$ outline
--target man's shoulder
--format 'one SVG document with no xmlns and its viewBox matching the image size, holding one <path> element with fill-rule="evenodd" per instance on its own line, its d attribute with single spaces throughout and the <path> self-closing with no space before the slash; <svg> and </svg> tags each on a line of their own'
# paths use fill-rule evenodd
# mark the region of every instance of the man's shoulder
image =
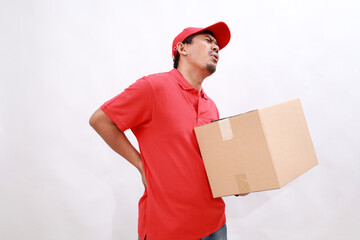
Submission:
<svg viewBox="0 0 360 240">
<path fill-rule="evenodd" d="M 147 82 L 154 88 L 160 88 L 164 87 L 169 86 L 174 78 L 174 77 L 171 73 L 171 71 L 167 72 L 163 72 L 151 74 L 143 77 L 142 79 Z"/>
<path fill-rule="evenodd" d="M 143 77 L 149 81 L 157 81 L 167 79 L 171 77 L 171 71 L 167 72 L 163 72 L 150 74 L 146 76 Z"/>
</svg>

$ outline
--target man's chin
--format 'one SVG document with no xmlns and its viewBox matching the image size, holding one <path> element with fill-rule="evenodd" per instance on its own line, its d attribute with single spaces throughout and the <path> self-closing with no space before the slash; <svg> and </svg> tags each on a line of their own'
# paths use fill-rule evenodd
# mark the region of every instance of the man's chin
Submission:
<svg viewBox="0 0 360 240">
<path fill-rule="evenodd" d="M 207 71 L 211 74 L 213 74 L 216 70 L 216 64 L 208 64 L 207 67 Z"/>
</svg>

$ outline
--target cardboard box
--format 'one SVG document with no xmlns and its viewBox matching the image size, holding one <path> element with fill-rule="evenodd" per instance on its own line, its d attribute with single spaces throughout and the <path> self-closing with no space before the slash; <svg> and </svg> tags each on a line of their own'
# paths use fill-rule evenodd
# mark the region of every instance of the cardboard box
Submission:
<svg viewBox="0 0 360 240">
<path fill-rule="evenodd" d="M 214 197 L 233 195 L 280 188 L 318 164 L 315 152 L 299 98 L 287 102 L 223 119 L 194 128 L 212 191 Z"/>
</svg>

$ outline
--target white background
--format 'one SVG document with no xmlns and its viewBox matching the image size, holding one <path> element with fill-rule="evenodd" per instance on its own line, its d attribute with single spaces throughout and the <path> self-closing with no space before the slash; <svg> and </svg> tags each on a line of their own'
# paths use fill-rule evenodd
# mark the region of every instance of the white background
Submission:
<svg viewBox="0 0 360 240">
<path fill-rule="evenodd" d="M 168 71 L 172 68 L 171 51 L 172 40 L 182 29 L 189 26 L 204 27 L 221 20 L 228 24 L 232 32 L 231 42 L 221 53 L 217 72 L 206 80 L 203 87 L 207 93 L 217 104 L 222 118 L 228 116 L 271 105 L 299 97 L 301 99 L 320 164 L 280 190 L 254 193 L 242 198 L 226 197 L 229 240 L 360 240 L 360 99 L 359 95 L 360 65 L 360 1 L 295 0 L 173 1 L 152 1 L 32 0 L 1 0 L 0 6 L 0 240 L 126 240 L 137 239 L 137 202 L 143 191 L 140 176 L 132 166 L 114 153 L 88 125 L 88 119 L 100 105 L 120 92 L 137 79 L 147 74 Z M 131 133 L 127 133 L 135 146 L 136 142 Z"/>
</svg>

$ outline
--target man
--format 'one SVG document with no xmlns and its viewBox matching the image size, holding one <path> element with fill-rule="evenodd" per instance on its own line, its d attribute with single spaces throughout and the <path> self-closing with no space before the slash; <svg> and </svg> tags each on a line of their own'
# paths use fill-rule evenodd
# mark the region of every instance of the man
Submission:
<svg viewBox="0 0 360 240">
<path fill-rule="evenodd" d="M 202 85 L 204 79 L 214 73 L 219 59 L 219 50 L 226 46 L 230 40 L 230 30 L 224 22 L 219 22 L 205 28 L 186 28 L 174 39 L 172 49 L 174 68 L 169 72 L 150 75 L 138 80 L 123 92 L 103 105 L 93 115 L 90 120 L 90 124 L 114 151 L 122 156 L 138 169 L 145 187 L 145 192 L 139 203 L 139 214 L 138 231 L 140 239 L 155 240 L 190 240 L 203 239 L 226 240 L 225 204 L 221 198 L 213 199 L 193 128 L 219 118 L 218 111 L 213 101 L 203 92 Z M 138 140 L 140 153 L 134 148 L 122 132 L 130 128 Z"/>
</svg>

